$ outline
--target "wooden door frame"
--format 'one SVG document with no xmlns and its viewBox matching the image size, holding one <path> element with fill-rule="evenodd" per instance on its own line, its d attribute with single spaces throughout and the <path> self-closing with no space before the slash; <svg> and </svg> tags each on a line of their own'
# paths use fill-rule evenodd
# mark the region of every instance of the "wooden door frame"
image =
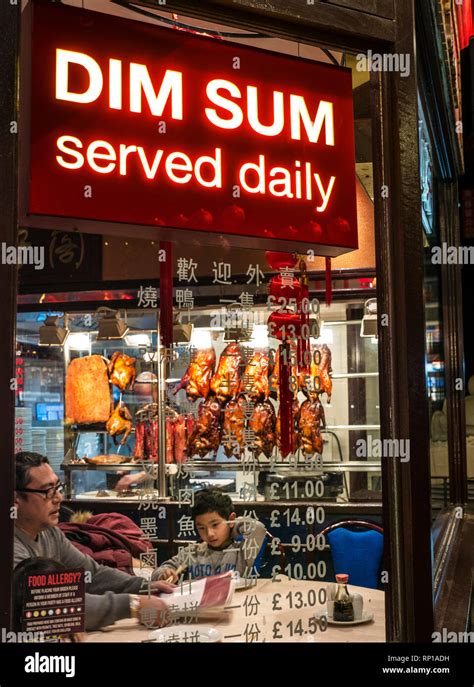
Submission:
<svg viewBox="0 0 474 687">
<path fill-rule="evenodd" d="M 0 538 L 4 563 L 0 575 L 0 628 L 11 628 L 11 578 L 13 566 L 13 536 L 14 516 L 13 508 L 15 432 L 15 392 L 12 382 L 16 377 L 16 346 L 15 342 L 17 283 L 17 266 L 0 264 L 2 295 L 0 299 L 0 321 L 2 325 L 2 334 L 0 338 L 0 401 L 2 409 L 2 429 L 0 433 L 1 479 L 0 518 Z M 16 245 L 17 209 L 17 170 L 18 134 L 21 125 L 18 109 L 18 65 L 21 3 L 16 5 L 4 1 L 0 6 L 0 25 L 2 29 L 2 39 L 0 43 L 0 109 L 2 125 L 0 131 L 0 243 Z"/>
</svg>

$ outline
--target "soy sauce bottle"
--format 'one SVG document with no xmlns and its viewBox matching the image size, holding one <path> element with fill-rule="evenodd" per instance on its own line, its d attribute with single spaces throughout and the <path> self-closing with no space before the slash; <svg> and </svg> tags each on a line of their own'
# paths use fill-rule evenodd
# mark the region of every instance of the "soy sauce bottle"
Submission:
<svg viewBox="0 0 474 687">
<path fill-rule="evenodd" d="M 333 620 L 341 622 L 348 622 L 354 620 L 354 614 L 353 605 L 347 589 L 347 585 L 349 577 L 347 574 L 336 574 L 337 589 L 334 601 Z"/>
</svg>

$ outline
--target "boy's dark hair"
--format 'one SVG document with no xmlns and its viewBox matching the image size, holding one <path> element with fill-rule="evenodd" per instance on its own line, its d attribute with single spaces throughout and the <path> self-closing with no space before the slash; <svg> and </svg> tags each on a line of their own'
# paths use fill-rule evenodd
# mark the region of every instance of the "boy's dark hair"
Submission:
<svg viewBox="0 0 474 687">
<path fill-rule="evenodd" d="M 41 454 L 33 452 L 18 452 L 15 456 L 16 480 L 16 489 L 25 489 L 30 480 L 30 468 L 38 467 L 44 464 L 49 464 L 49 461 L 47 457 Z"/>
<path fill-rule="evenodd" d="M 191 510 L 192 516 L 195 520 L 197 516 L 212 512 L 216 512 L 222 517 L 227 520 L 232 512 L 234 511 L 234 507 L 230 497 L 219 489 L 215 488 L 205 489 L 196 494 L 194 505 Z"/>
</svg>

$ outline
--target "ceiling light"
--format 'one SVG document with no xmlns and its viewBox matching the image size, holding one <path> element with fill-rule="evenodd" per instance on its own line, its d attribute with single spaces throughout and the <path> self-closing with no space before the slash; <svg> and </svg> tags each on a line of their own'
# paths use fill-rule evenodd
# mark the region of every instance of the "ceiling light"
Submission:
<svg viewBox="0 0 474 687">
<path fill-rule="evenodd" d="M 198 350 L 204 350 L 212 348 L 212 341 L 211 334 L 209 330 L 204 328 L 194 328 L 190 341 L 191 346 Z"/>
<path fill-rule="evenodd" d="M 129 330 L 129 326 L 124 319 L 120 318 L 118 311 L 108 308 L 100 308 L 96 311 L 103 316 L 99 319 L 97 340 L 113 340 L 122 339 Z"/>
<path fill-rule="evenodd" d="M 69 330 L 67 327 L 67 319 L 64 315 L 64 327 L 60 327 L 57 323 L 61 316 L 53 315 L 55 316 L 46 316 L 44 325 L 39 328 L 39 345 L 44 346 L 63 346 L 69 334 Z"/>
<path fill-rule="evenodd" d="M 77 333 L 70 333 L 67 341 L 67 345 L 70 350 L 89 351 L 91 346 L 89 333 L 75 332 Z"/>
<path fill-rule="evenodd" d="M 132 347 L 147 347 L 151 346 L 152 340 L 151 342 L 151 338 L 148 334 L 140 333 L 129 333 L 123 337 L 124 338 L 126 345 Z"/>
<path fill-rule="evenodd" d="M 248 345 L 255 349 L 266 349 L 269 347 L 268 328 L 266 324 L 254 324 L 253 327 L 251 337 Z"/>
<path fill-rule="evenodd" d="M 175 323 L 173 326 L 173 343 L 177 344 L 182 343 L 189 343 L 192 338 L 194 326 L 192 323 Z"/>
<path fill-rule="evenodd" d="M 173 327 L 172 340 L 173 344 L 189 343 L 192 337 L 193 330 L 195 325 L 189 322 L 185 323 L 181 323 L 181 314 L 179 311 L 175 311 L 173 317 Z"/>
</svg>

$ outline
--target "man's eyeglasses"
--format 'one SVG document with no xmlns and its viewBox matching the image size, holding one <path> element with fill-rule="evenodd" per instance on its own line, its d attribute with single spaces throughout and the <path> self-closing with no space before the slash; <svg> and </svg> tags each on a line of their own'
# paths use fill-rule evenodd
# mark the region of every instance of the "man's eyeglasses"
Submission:
<svg viewBox="0 0 474 687">
<path fill-rule="evenodd" d="M 46 500 L 52 500 L 55 496 L 58 493 L 62 494 L 65 485 L 61 482 L 58 482 L 56 485 L 47 489 L 33 489 L 29 488 L 17 489 L 15 490 L 19 492 L 36 493 L 43 494 Z"/>
</svg>

